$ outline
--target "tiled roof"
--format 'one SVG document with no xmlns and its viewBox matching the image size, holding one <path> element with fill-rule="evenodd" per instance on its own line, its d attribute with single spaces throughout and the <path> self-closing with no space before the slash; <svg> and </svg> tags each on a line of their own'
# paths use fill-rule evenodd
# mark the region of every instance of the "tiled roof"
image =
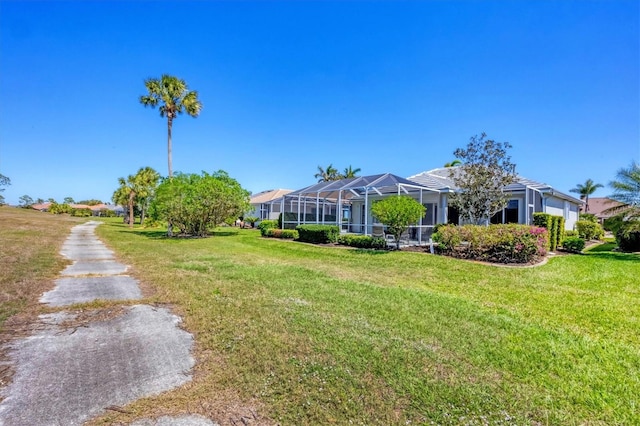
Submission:
<svg viewBox="0 0 640 426">
<path fill-rule="evenodd" d="M 260 192 L 251 196 L 250 203 L 253 204 L 259 204 L 266 203 L 278 198 L 282 197 L 282 196 L 292 192 L 292 190 L 286 189 L 277 189 L 273 190 L 268 190 Z"/>
</svg>

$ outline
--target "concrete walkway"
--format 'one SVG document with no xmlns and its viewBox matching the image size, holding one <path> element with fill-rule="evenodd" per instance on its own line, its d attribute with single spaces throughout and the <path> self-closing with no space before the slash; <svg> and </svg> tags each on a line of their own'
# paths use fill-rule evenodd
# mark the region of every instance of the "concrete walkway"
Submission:
<svg viewBox="0 0 640 426">
<path fill-rule="evenodd" d="M 120 407 L 140 398 L 157 394 L 179 386 L 191 379 L 190 371 L 195 362 L 191 356 L 192 336 L 178 327 L 180 319 L 165 309 L 144 305 L 132 305 L 110 310 L 94 316 L 82 316 L 64 311 L 40 316 L 36 332 L 29 337 L 12 342 L 9 347 L 9 356 L 15 372 L 12 383 L 0 391 L 0 396 L 5 398 L 0 405 L 0 425 L 78 425 L 115 407 Z M 41 302 L 53 307 L 62 307 L 101 299 L 126 301 L 141 299 L 141 294 L 137 281 L 126 274 L 127 266 L 116 261 L 113 253 L 95 236 L 95 228 L 101 223 L 92 221 L 73 228 L 61 251 L 63 255 L 73 261 L 61 274 L 54 289 L 41 296 Z M 138 419 L 134 425 L 215 425 L 211 421 L 200 416 L 172 417 L 164 416 L 158 419 Z"/>
</svg>

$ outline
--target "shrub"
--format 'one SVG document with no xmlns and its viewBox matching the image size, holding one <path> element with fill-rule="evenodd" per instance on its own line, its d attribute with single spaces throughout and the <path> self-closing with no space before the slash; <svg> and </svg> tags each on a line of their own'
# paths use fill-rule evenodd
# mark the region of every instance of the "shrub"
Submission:
<svg viewBox="0 0 640 426">
<path fill-rule="evenodd" d="M 71 213 L 72 209 L 70 205 L 68 204 L 64 204 L 52 203 L 49 208 L 49 212 L 53 214 L 56 214 Z"/>
<path fill-rule="evenodd" d="M 78 209 L 72 209 L 71 212 L 71 216 L 78 217 L 91 217 L 93 214 L 92 210 L 87 208 L 80 208 Z"/>
<path fill-rule="evenodd" d="M 619 229 L 625 224 L 625 213 L 619 214 L 608 218 L 604 220 L 603 225 L 604 230 L 611 232 L 615 235 Z"/>
<path fill-rule="evenodd" d="M 562 246 L 565 251 L 576 253 L 580 253 L 584 249 L 585 245 L 585 240 L 579 237 L 571 236 L 564 239 Z"/>
<path fill-rule="evenodd" d="M 286 239 L 298 239 L 299 237 L 298 231 L 294 230 L 286 229 L 268 228 L 265 233 L 266 237 Z"/>
<path fill-rule="evenodd" d="M 547 229 L 549 236 L 549 241 L 547 249 L 553 252 L 563 239 L 564 229 L 564 218 L 561 216 L 556 216 L 545 213 L 533 213 L 533 222 L 535 226 L 541 227 Z"/>
<path fill-rule="evenodd" d="M 587 213 L 581 213 L 579 216 L 579 220 L 584 220 L 589 221 L 594 223 L 598 223 L 598 220 L 595 214 Z"/>
<path fill-rule="evenodd" d="M 450 225 L 442 227 L 433 236 L 434 241 L 438 243 L 438 251 L 456 257 L 488 261 L 498 263 L 526 263 L 546 254 L 548 242 L 548 231 L 543 228 L 524 225 L 509 224 L 505 225 L 478 226 L 474 225 L 454 226 Z"/>
<path fill-rule="evenodd" d="M 259 229 L 262 236 L 266 236 L 268 230 L 277 228 L 277 222 L 274 220 L 262 220 L 258 226 L 258 230 Z"/>
<path fill-rule="evenodd" d="M 295 228 L 299 234 L 299 240 L 303 242 L 316 243 L 334 243 L 336 242 L 340 232 L 338 226 L 332 225 L 300 225 Z"/>
<path fill-rule="evenodd" d="M 604 231 L 601 225 L 597 223 L 586 220 L 578 220 L 575 226 L 578 233 L 579 237 L 585 239 L 585 240 L 600 239 L 604 236 Z"/>
<path fill-rule="evenodd" d="M 337 240 L 338 244 L 345 245 L 353 247 L 361 248 L 376 249 L 386 249 L 386 239 L 379 237 L 374 237 L 363 235 L 345 234 L 338 236 Z"/>
<path fill-rule="evenodd" d="M 575 230 L 568 230 L 563 234 L 565 234 L 565 238 L 568 237 L 578 237 L 578 232 Z"/>
<path fill-rule="evenodd" d="M 629 221 L 625 223 L 620 227 L 616 233 L 616 241 L 620 250 L 627 252 L 635 252 L 640 251 L 640 221 Z"/>
</svg>

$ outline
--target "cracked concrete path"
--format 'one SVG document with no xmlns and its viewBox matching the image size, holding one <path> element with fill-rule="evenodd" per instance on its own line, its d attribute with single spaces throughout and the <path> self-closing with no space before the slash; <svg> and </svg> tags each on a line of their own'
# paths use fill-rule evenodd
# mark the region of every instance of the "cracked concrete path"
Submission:
<svg viewBox="0 0 640 426">
<path fill-rule="evenodd" d="M 0 404 L 0 425 L 78 425 L 102 413 L 111 406 L 122 406 L 140 398 L 157 394 L 176 387 L 190 380 L 194 360 L 190 353 L 193 341 L 192 336 L 179 328 L 180 318 L 172 314 L 166 309 L 143 305 L 136 305 L 114 310 L 114 314 L 104 320 L 82 321 L 75 315 L 65 311 L 40 316 L 35 332 L 29 337 L 13 341 L 8 348 L 10 361 L 15 370 L 12 383 L 0 391 L 0 395 L 5 398 Z M 56 287 L 42 296 L 41 302 L 54 306 L 65 306 L 101 299 L 125 300 L 140 299 L 141 295 L 136 279 L 124 274 L 128 268 L 114 259 L 114 255 L 97 237 L 94 231 L 99 222 L 89 222 L 75 227 L 60 252 L 74 262 L 61 273 L 64 277 L 56 281 Z M 165 417 L 156 420 L 140 419 L 138 424 L 178 425 L 185 424 L 214 425 L 207 418 Z"/>
</svg>

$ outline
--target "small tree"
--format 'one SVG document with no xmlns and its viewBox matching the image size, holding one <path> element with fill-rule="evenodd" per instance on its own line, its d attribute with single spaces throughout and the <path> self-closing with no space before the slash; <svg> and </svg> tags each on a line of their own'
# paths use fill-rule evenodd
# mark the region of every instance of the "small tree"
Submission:
<svg viewBox="0 0 640 426">
<path fill-rule="evenodd" d="M 480 137 L 476 136 L 471 137 L 466 149 L 456 149 L 453 154 L 463 162 L 461 166 L 451 167 L 450 176 L 459 190 L 450 197 L 450 204 L 458 210 L 462 219 L 474 224 L 488 224 L 492 215 L 506 207 L 508 200 L 508 196 L 504 191 L 504 187 L 516 181 L 515 165 L 510 160 L 507 151 L 512 146 L 507 142 L 496 142 L 488 138 L 484 132 Z"/>
<path fill-rule="evenodd" d="M 184 234 L 200 236 L 207 236 L 208 228 L 219 224 L 230 218 L 235 219 L 250 209 L 249 192 L 242 188 L 238 182 L 222 170 L 211 174 L 205 172 L 201 175 L 177 173 L 173 178 L 166 178 L 158 187 L 151 209 L 156 217 L 169 221 Z"/>
<path fill-rule="evenodd" d="M 64 204 L 74 204 L 75 202 L 73 198 L 71 197 L 65 197 L 63 201 Z"/>
<path fill-rule="evenodd" d="M 28 195 L 24 195 L 19 198 L 19 205 L 23 208 L 27 208 L 34 204 L 34 202 L 32 198 Z"/>
<path fill-rule="evenodd" d="M 400 237 L 408 228 L 411 224 L 416 223 L 424 216 L 426 209 L 422 204 L 410 197 L 406 196 L 393 196 L 374 202 L 372 206 L 372 213 L 380 222 L 387 226 L 388 231 L 393 235 L 396 241 L 397 249 L 400 249 Z"/>
<path fill-rule="evenodd" d="M 3 188 L 3 186 L 7 186 L 11 184 L 11 179 L 1 174 L 0 175 L 0 193 L 4 192 L 5 188 Z M 3 195 L 1 193 L 0 196 L 0 205 L 1 205 L 5 204 L 5 200 Z"/>
</svg>

